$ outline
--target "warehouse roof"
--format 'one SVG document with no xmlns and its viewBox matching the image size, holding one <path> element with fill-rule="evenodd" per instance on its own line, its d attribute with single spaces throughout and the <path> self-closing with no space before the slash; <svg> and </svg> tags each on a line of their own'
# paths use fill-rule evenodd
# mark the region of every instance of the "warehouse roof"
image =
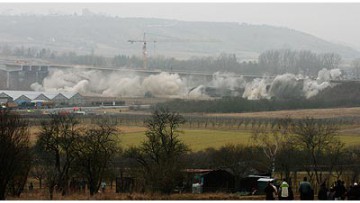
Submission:
<svg viewBox="0 0 360 203">
<path fill-rule="evenodd" d="M 32 100 L 33 100 L 42 95 L 46 97 L 51 100 L 52 99 L 58 95 L 61 94 L 64 96 L 68 99 L 69 99 L 78 93 L 76 92 L 67 92 L 63 93 L 57 92 L 47 92 L 29 91 L 20 91 L 4 90 L 0 90 L 0 96 L 8 96 L 13 98 L 13 100 L 15 100 L 22 96 L 24 96 Z"/>
</svg>

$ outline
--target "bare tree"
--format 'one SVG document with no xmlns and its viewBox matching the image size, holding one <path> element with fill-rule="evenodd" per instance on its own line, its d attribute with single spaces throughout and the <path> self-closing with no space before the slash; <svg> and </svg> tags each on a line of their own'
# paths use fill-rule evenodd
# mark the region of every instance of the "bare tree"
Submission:
<svg viewBox="0 0 360 203">
<path fill-rule="evenodd" d="M 360 60 L 359 58 L 352 61 L 352 66 L 354 73 L 354 74 L 356 77 L 356 79 L 360 79 Z"/>
<path fill-rule="evenodd" d="M 277 120 L 275 125 L 273 125 L 271 129 L 270 129 L 263 127 L 256 128 L 252 131 L 252 135 L 251 138 L 254 142 L 254 144 L 262 148 L 264 153 L 271 163 L 270 169 L 271 173 L 274 173 L 275 169 L 276 157 L 278 153 L 285 145 L 289 143 L 289 131 L 291 122 L 292 122 L 290 118 L 284 118 L 286 119 L 281 119 Z"/>
<path fill-rule="evenodd" d="M 141 164 L 144 175 L 146 185 L 149 186 L 151 191 L 159 191 L 163 193 L 170 193 L 175 187 L 179 178 L 181 178 L 181 170 L 184 166 L 182 160 L 182 156 L 188 151 L 188 147 L 180 140 L 178 138 L 180 130 L 178 131 L 179 126 L 185 122 L 184 118 L 177 113 L 173 113 L 166 110 L 162 109 L 160 110 L 156 110 L 152 115 L 145 123 L 147 130 L 145 134 L 146 138 L 141 147 L 137 148 L 132 148 L 127 152 L 128 156 L 136 159 L 139 164 Z"/>
<path fill-rule="evenodd" d="M 341 61 L 342 60 L 340 55 L 335 53 L 327 53 L 320 55 L 323 67 L 323 68 L 332 69 L 337 68 Z"/>
<path fill-rule="evenodd" d="M 67 193 L 70 170 L 75 158 L 76 145 L 80 136 L 78 122 L 73 116 L 65 115 L 51 115 L 51 119 L 42 123 L 41 130 L 36 144 L 39 149 L 40 155 L 46 164 L 47 172 L 47 181 L 50 195 L 50 199 L 52 199 L 55 186 L 58 186 L 59 190 L 61 190 L 63 196 Z"/>
<path fill-rule="evenodd" d="M 105 171 L 108 167 L 111 159 L 115 156 L 115 154 L 118 150 L 117 144 L 116 140 L 114 136 L 116 132 L 115 128 L 106 124 L 107 123 L 103 123 L 90 129 L 87 129 L 79 142 L 78 147 L 76 153 L 76 167 L 80 173 L 85 176 L 87 180 L 89 185 L 90 195 L 94 195 L 99 189 L 100 185 L 103 180 Z"/>
<path fill-rule="evenodd" d="M 34 163 L 32 169 L 30 171 L 30 175 L 34 178 L 39 181 L 39 188 L 42 189 L 43 183 L 43 181 L 46 177 L 46 169 L 42 164 L 38 163 Z"/>
<path fill-rule="evenodd" d="M 25 184 L 26 180 L 30 167 L 30 163 L 31 155 L 29 145 L 29 139 L 28 122 L 20 118 L 20 116 L 7 110 L 2 110 L 1 108 L 0 113 L 0 200 L 4 200 L 9 188 L 12 195 L 19 196 Z"/>
<path fill-rule="evenodd" d="M 280 51 L 278 50 L 269 50 L 259 55 L 259 65 L 265 68 L 269 71 L 269 73 L 276 75 L 280 73 L 279 67 L 280 65 Z"/>
<path fill-rule="evenodd" d="M 317 73 L 321 68 L 321 64 L 316 54 L 310 51 L 306 50 L 303 50 L 299 51 L 296 58 L 295 67 L 295 73 L 301 73 L 305 75 L 312 75 Z"/>
<path fill-rule="evenodd" d="M 240 179 L 250 174 L 253 168 L 254 158 L 253 154 L 253 150 L 249 147 L 241 145 L 228 144 L 217 150 L 214 150 L 211 154 L 212 161 L 211 162 L 213 168 L 221 168 L 230 169 L 233 173 L 235 177 L 235 182 L 237 185 L 240 181 Z"/>
<path fill-rule="evenodd" d="M 306 118 L 296 121 L 292 127 L 292 131 L 294 135 L 294 141 L 300 149 L 304 150 L 309 160 L 311 170 L 308 171 L 309 175 L 310 176 L 314 175 L 318 185 L 322 183 L 323 179 L 321 175 L 321 169 L 323 154 L 327 154 L 340 150 L 343 145 L 337 137 L 338 126 L 328 121 L 319 121 L 312 118 Z"/>
<path fill-rule="evenodd" d="M 302 152 L 298 150 L 300 149 L 296 149 L 291 143 L 283 145 L 283 146 L 279 151 L 276 158 L 276 170 L 282 174 L 284 174 L 285 178 L 290 181 L 290 176 L 291 172 L 297 172 L 302 165 L 299 161 L 302 160 L 301 153 Z"/>
<path fill-rule="evenodd" d="M 346 151 L 346 155 L 348 158 L 348 163 L 347 168 L 351 173 L 351 182 L 353 183 L 359 180 L 360 176 L 360 147 L 358 146 L 352 146 L 354 147 L 349 147 Z"/>
</svg>

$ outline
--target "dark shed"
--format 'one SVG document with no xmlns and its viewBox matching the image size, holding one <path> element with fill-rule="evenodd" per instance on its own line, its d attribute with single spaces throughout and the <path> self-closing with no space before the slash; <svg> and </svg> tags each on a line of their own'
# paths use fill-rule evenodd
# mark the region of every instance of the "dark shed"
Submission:
<svg viewBox="0 0 360 203">
<path fill-rule="evenodd" d="M 233 174 L 225 170 L 214 170 L 203 175 L 204 182 L 203 183 L 203 192 L 233 192 L 233 191 L 235 187 L 235 178 Z"/>
<path fill-rule="evenodd" d="M 199 170 L 195 170 L 187 169 L 186 172 L 189 173 L 193 174 L 192 183 L 193 193 L 214 192 L 234 192 L 235 186 L 235 178 L 233 174 L 227 171 L 222 169 L 214 170 L 208 170 L 210 169 L 205 170 L 203 169 Z"/>
</svg>

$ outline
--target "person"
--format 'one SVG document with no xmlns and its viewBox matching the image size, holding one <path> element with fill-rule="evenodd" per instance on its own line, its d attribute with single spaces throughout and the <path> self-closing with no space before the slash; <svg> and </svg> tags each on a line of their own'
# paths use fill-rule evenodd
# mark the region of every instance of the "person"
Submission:
<svg viewBox="0 0 360 203">
<path fill-rule="evenodd" d="M 266 200 L 275 200 L 276 194 L 277 196 L 277 191 L 276 187 L 272 184 L 272 181 L 269 181 L 267 185 L 264 190 L 264 191 L 266 195 Z"/>
<path fill-rule="evenodd" d="M 318 200 L 328 200 L 328 190 L 326 186 L 326 184 L 324 181 L 320 186 L 320 188 L 318 194 Z"/>
<path fill-rule="evenodd" d="M 313 190 L 311 184 L 307 181 L 307 177 L 304 177 L 303 181 L 300 184 L 299 190 L 300 194 L 300 199 L 303 200 L 312 200 L 314 195 L 313 194 Z"/>
<path fill-rule="evenodd" d="M 345 197 L 346 189 L 342 181 L 341 180 L 337 180 L 336 184 L 334 188 L 335 191 L 334 196 L 334 200 L 342 200 L 346 199 L 343 197 Z"/>
<path fill-rule="evenodd" d="M 289 200 L 290 195 L 289 192 L 289 187 L 290 187 L 288 183 L 287 183 L 285 179 L 283 179 L 283 181 L 280 186 L 279 189 L 279 200 Z"/>
<path fill-rule="evenodd" d="M 251 195 L 255 195 L 257 193 L 257 189 L 254 187 L 252 187 L 251 191 Z"/>
<path fill-rule="evenodd" d="M 334 200 L 335 189 L 334 191 L 335 184 L 331 184 L 333 185 L 330 187 L 327 197 L 328 195 L 328 200 Z"/>
<path fill-rule="evenodd" d="M 347 196 L 348 200 L 360 200 L 360 187 L 356 182 L 352 185 L 354 186 L 350 186 L 349 191 L 348 189 Z"/>
<path fill-rule="evenodd" d="M 104 193 L 106 188 L 106 182 L 102 182 L 101 185 L 102 192 Z"/>
<path fill-rule="evenodd" d="M 29 191 L 32 192 L 33 190 L 33 184 L 34 183 L 30 182 L 29 187 Z"/>
<path fill-rule="evenodd" d="M 291 185 L 290 183 L 288 190 L 289 188 L 289 195 L 288 200 L 294 200 L 294 196 Z"/>
</svg>

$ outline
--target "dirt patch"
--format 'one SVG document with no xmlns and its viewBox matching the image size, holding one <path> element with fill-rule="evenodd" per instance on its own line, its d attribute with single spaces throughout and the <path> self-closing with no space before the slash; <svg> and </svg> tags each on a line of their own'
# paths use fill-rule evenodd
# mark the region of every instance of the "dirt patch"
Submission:
<svg viewBox="0 0 360 203">
<path fill-rule="evenodd" d="M 262 112 L 240 113 L 210 114 L 206 114 L 207 116 L 216 117 L 236 117 L 259 118 L 282 118 L 286 117 L 297 118 L 311 117 L 316 118 L 326 118 L 349 117 L 360 117 L 360 110 L 359 106 L 354 108 L 342 108 L 320 109 L 314 109 L 294 110 L 290 110 L 272 111 Z"/>
<path fill-rule="evenodd" d="M 143 132 L 147 129 L 145 127 L 133 126 L 125 126 L 121 125 L 123 126 L 117 126 L 117 128 L 120 132 L 125 133 L 130 133 Z"/>
</svg>

